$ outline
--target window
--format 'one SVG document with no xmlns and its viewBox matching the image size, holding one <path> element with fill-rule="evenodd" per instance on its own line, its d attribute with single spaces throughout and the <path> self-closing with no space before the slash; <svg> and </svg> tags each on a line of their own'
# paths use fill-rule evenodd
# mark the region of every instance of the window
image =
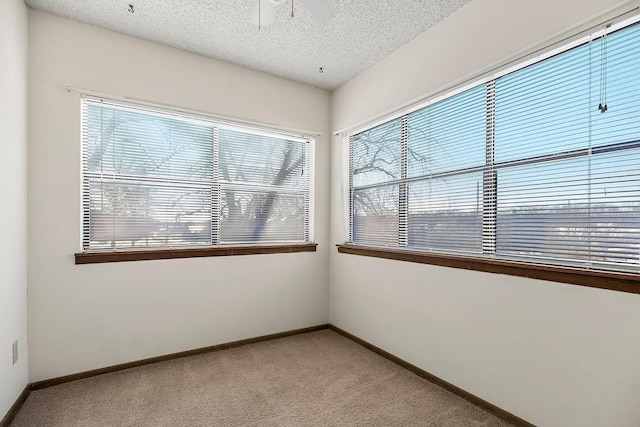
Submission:
<svg viewBox="0 0 640 427">
<path fill-rule="evenodd" d="M 349 244 L 401 249 L 425 253 L 571 267 L 588 270 L 640 273 L 640 72 L 640 24 L 633 24 L 606 31 L 539 61 L 493 77 L 473 87 L 349 136 L 349 163 L 350 231 Z"/>
<path fill-rule="evenodd" d="M 85 252 L 211 247 L 230 245 L 302 244 L 312 242 L 311 211 L 311 172 L 312 140 L 217 123 L 199 118 L 146 109 L 83 96 L 82 103 L 83 179 L 83 248 Z"/>
</svg>

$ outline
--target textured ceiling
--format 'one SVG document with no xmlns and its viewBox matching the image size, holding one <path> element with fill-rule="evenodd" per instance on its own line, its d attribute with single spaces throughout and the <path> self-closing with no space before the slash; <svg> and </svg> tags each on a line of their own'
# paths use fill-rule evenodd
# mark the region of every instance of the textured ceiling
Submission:
<svg viewBox="0 0 640 427">
<path fill-rule="evenodd" d="M 326 24 L 320 25 L 298 1 L 294 0 L 295 18 L 290 18 L 292 0 L 286 0 L 277 10 L 275 21 L 267 28 L 258 29 L 250 20 L 259 0 L 24 0 L 31 7 L 116 31 L 251 68 L 296 81 L 331 90 L 338 87 L 471 0 L 327 0 L 335 14 Z M 135 13 L 128 12 L 129 4 L 133 4 Z M 319 67 L 323 67 L 324 73 L 319 73 Z"/>
</svg>

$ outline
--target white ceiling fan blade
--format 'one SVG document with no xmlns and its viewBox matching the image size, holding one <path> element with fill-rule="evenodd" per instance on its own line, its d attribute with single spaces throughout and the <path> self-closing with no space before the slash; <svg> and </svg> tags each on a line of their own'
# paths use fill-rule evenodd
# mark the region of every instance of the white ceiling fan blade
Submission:
<svg viewBox="0 0 640 427">
<path fill-rule="evenodd" d="M 303 5 L 320 24 L 323 25 L 325 24 L 333 17 L 334 13 L 330 7 L 327 0 L 299 0 Z"/>
<path fill-rule="evenodd" d="M 273 23 L 275 19 L 276 9 L 279 6 L 270 0 L 255 0 L 255 6 L 253 10 L 251 20 L 250 22 L 256 26 L 265 27 L 269 26 Z"/>
</svg>

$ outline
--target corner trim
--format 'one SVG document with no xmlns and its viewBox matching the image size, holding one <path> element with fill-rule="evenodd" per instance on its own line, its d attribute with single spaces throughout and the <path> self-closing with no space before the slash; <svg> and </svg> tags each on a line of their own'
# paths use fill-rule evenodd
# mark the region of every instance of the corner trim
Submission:
<svg viewBox="0 0 640 427">
<path fill-rule="evenodd" d="M 27 384 L 23 390 L 9 410 L 0 422 L 0 427 L 9 427 L 9 426 L 16 415 L 19 411 L 29 395 L 31 390 L 30 384 Z"/>
<path fill-rule="evenodd" d="M 77 380 L 84 379 L 99 375 L 151 364 L 191 356 L 214 352 L 246 345 L 312 332 L 329 328 L 327 324 L 314 326 L 251 338 L 205 347 L 159 356 L 101 368 L 68 375 L 35 382 L 30 384 L 30 390 L 38 390 Z"/>
<path fill-rule="evenodd" d="M 329 323 L 328 328 L 333 331 L 398 365 L 408 370 L 422 378 L 437 385 L 450 392 L 487 411 L 498 417 L 519 427 L 536 427 L 535 425 L 490 403 L 418 367 L 403 360 L 398 357 Z"/>
</svg>

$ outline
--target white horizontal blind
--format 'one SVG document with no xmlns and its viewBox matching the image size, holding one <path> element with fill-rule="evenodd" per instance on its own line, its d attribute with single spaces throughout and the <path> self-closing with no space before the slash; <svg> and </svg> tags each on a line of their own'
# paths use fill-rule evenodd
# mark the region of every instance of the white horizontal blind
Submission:
<svg viewBox="0 0 640 427">
<path fill-rule="evenodd" d="M 577 47 L 496 80 L 496 122 L 495 126 L 497 185 L 497 254 L 506 257 L 536 258 L 551 263 L 592 266 L 596 268 L 637 270 L 640 256 L 640 71 L 640 26 L 634 25 Z"/>
<path fill-rule="evenodd" d="M 350 142 L 351 169 L 350 173 L 353 186 L 351 193 L 352 201 L 352 235 L 353 241 L 366 244 L 389 246 L 398 246 L 400 242 L 399 230 L 400 204 L 399 200 L 401 171 L 402 124 L 401 119 L 397 119 L 351 137 Z"/>
<path fill-rule="evenodd" d="M 309 210 L 308 195 L 309 183 L 308 144 L 274 137 L 248 133 L 243 131 L 221 128 L 219 135 L 219 161 L 221 202 L 220 243 L 287 242 L 307 242 L 309 237 Z"/>
<path fill-rule="evenodd" d="M 271 133 L 258 134 L 251 130 L 222 128 L 213 122 L 88 98 L 82 98 L 83 171 L 83 250 L 88 251 L 209 246 L 228 243 L 256 244 L 267 243 L 293 243 L 310 241 L 310 141 L 288 139 Z"/>
<path fill-rule="evenodd" d="M 352 214 L 351 243 L 417 249 L 429 252 L 456 253 L 591 268 L 638 272 L 640 264 L 640 71 L 640 24 L 633 24 L 410 113 L 368 130 L 350 136 Z M 407 227 L 402 226 L 406 214 Z"/>
<path fill-rule="evenodd" d="M 410 247 L 436 251 L 461 251 L 479 253 L 482 248 L 482 208 L 483 186 L 482 173 L 485 162 L 485 109 L 486 87 L 482 85 L 416 111 L 408 115 L 408 161 L 410 182 L 408 198 L 409 210 L 409 231 L 408 242 Z"/>
<path fill-rule="evenodd" d="M 485 87 L 481 86 L 462 93 L 351 137 L 353 196 L 353 242 L 394 247 L 404 246 L 433 250 L 480 252 L 482 245 L 482 203 L 483 191 L 482 172 L 485 167 Z"/>
</svg>

